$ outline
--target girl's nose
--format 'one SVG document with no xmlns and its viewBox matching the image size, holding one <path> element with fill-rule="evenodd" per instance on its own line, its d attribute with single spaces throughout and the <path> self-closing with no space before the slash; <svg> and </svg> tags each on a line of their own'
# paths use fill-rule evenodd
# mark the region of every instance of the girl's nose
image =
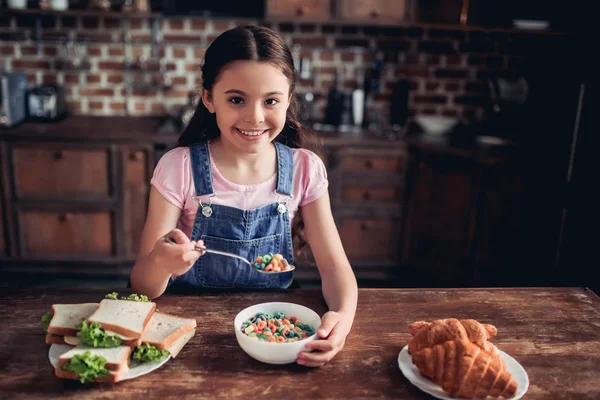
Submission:
<svg viewBox="0 0 600 400">
<path fill-rule="evenodd" d="M 248 111 L 248 113 L 245 118 L 245 122 L 247 122 L 251 124 L 256 125 L 260 124 L 264 122 L 264 112 L 261 106 L 254 106 L 256 107 L 251 107 Z"/>
</svg>

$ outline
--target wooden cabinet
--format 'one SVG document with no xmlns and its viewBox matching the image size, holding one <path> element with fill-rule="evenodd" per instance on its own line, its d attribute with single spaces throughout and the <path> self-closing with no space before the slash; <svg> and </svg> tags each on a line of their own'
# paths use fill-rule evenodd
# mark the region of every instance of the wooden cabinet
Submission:
<svg viewBox="0 0 600 400">
<path fill-rule="evenodd" d="M 5 165 L 6 153 L 6 146 L 2 143 L 0 143 L 0 257 L 4 257 L 8 256 L 8 245 L 9 235 L 7 227 L 6 218 L 7 214 L 5 196 L 8 193 L 6 183 L 6 179 L 7 173 Z"/>
<path fill-rule="evenodd" d="M 403 0 L 338 0 L 337 7 L 339 17 L 344 20 L 371 21 L 392 21 L 390 20 L 400 21 L 404 20 L 406 11 L 406 2 Z"/>
<path fill-rule="evenodd" d="M 135 259 L 146 216 L 150 179 L 154 166 L 154 154 L 151 142 L 133 143 L 120 143 L 109 140 L 87 142 L 82 137 L 59 141 L 30 140 L 13 137 L 10 141 L 0 142 L 3 156 L 0 168 L 11 173 L 3 173 L 5 193 L 0 199 L 8 200 L 10 204 L 0 203 L 0 210 L 6 213 L 1 220 L 0 228 L 4 231 L 3 236 L 15 242 L 14 254 L 8 254 L 7 240 L 3 240 L 0 255 L 5 257 L 7 268 L 27 270 L 27 265 L 54 263 L 52 271 L 55 277 L 62 276 L 98 275 L 126 277 Z M 15 227 L 11 233 L 4 229 L 6 225 Z"/>
<path fill-rule="evenodd" d="M 125 253 L 127 258 L 135 259 L 137 254 L 139 243 L 146 217 L 150 186 L 149 185 L 150 179 L 154 168 L 153 161 L 152 147 L 148 145 L 121 146 L 121 157 L 123 168 L 123 189 L 124 229 Z"/>
<path fill-rule="evenodd" d="M 114 255 L 112 235 L 113 227 L 113 220 L 110 211 L 70 211 L 66 212 L 48 211 L 28 211 L 19 211 L 19 226 L 21 233 L 21 257 L 39 258 L 43 257 L 52 259 L 61 258 L 71 259 L 75 257 L 81 259 L 108 258 Z"/>
<path fill-rule="evenodd" d="M 111 197 L 109 182 L 110 151 L 106 147 L 100 148 L 48 144 L 44 145 L 36 144 L 19 144 L 12 148 L 15 182 L 15 196 L 19 198 L 53 198 L 72 199 L 76 197 Z"/>
<path fill-rule="evenodd" d="M 331 0 L 267 0 L 267 17 L 277 18 L 310 19 L 328 19 L 331 14 Z"/>
</svg>

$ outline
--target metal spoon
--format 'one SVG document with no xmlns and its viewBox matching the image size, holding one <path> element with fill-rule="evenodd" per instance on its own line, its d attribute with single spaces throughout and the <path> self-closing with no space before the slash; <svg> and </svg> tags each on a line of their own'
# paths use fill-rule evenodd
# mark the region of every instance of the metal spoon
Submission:
<svg viewBox="0 0 600 400">
<path fill-rule="evenodd" d="M 236 254 L 218 250 L 210 249 L 200 246 L 195 246 L 195 251 L 205 251 L 205 252 L 217 254 L 235 258 L 241 260 L 257 272 L 265 274 L 275 274 L 293 271 L 295 268 L 295 266 L 288 264 L 287 260 L 283 260 L 288 267 L 285 271 L 266 271 L 255 268 L 253 263 L 242 257 Z M 168 243 L 177 244 L 174 240 L 167 236 L 166 235 L 165 239 Z"/>
</svg>

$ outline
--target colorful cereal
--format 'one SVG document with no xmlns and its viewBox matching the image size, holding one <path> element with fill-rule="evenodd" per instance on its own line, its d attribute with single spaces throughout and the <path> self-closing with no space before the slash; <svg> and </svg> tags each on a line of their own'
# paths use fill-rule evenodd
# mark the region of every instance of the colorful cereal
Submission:
<svg viewBox="0 0 600 400">
<path fill-rule="evenodd" d="M 294 342 L 314 335 L 315 331 L 313 327 L 298 321 L 296 317 L 292 316 L 286 318 L 283 312 L 278 312 L 273 315 L 266 313 L 258 313 L 250 319 L 243 322 L 240 330 L 249 337 L 257 339 L 255 340 L 277 343 Z"/>
<path fill-rule="evenodd" d="M 288 262 L 285 260 L 281 254 L 273 254 L 272 252 L 261 256 L 257 257 L 253 266 L 258 270 L 262 270 L 266 272 L 278 272 L 285 271 L 290 269 Z"/>
</svg>

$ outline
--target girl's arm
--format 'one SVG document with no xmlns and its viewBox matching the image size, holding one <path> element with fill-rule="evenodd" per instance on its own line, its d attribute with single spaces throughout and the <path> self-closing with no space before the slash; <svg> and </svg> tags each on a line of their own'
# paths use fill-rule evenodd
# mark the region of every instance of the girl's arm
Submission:
<svg viewBox="0 0 600 400">
<path fill-rule="evenodd" d="M 175 229 L 181 214 L 181 210 L 166 200 L 152 185 L 151 187 L 147 218 L 141 237 L 137 259 L 130 275 L 131 285 L 134 292 L 142 293 L 153 299 L 160 296 L 166 289 L 169 279 L 175 272 L 172 267 L 176 263 L 187 265 L 199 257 L 200 253 L 193 251 L 194 243 L 190 241 L 184 233 L 179 230 Z M 168 244 L 161 240 L 167 234 L 179 244 L 177 245 Z"/>
<path fill-rule="evenodd" d="M 309 343 L 306 347 L 321 351 L 314 353 L 302 353 L 298 358 L 298 363 L 309 366 L 319 366 L 330 360 L 338 352 L 342 349 L 353 322 L 356 310 L 358 297 L 358 290 L 355 276 L 346 255 L 336 226 L 331 211 L 329 196 L 326 191 L 321 197 L 301 209 L 305 227 L 305 233 L 318 267 L 321 277 L 323 294 L 330 311 L 323 316 L 321 326 L 317 332 L 320 337 L 327 340 L 319 340 Z"/>
</svg>

